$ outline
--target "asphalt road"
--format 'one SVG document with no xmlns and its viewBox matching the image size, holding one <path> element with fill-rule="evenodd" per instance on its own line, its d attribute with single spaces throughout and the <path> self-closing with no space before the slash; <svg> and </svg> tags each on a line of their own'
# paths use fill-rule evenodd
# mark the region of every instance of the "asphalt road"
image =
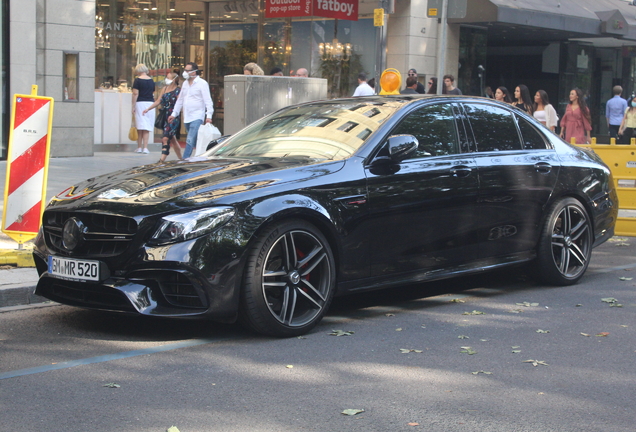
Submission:
<svg viewBox="0 0 636 432">
<path fill-rule="evenodd" d="M 339 298 L 324 321 L 304 338 L 274 339 L 255 336 L 238 327 L 198 321 L 153 320 L 81 310 L 60 305 L 0 312 L 0 431 L 165 431 L 174 424 L 181 432 L 206 431 L 498 431 L 580 431 L 634 432 L 636 388 L 636 238 L 616 238 L 595 250 L 589 271 L 578 285 L 558 288 L 538 285 L 525 268 Z M 341 414 L 345 409 L 365 409 L 354 417 Z M 347 336 L 330 336 L 332 329 L 355 332 Z M 613 307 L 603 298 L 617 299 Z M 104 387 L 112 382 L 120 387 Z"/>
</svg>

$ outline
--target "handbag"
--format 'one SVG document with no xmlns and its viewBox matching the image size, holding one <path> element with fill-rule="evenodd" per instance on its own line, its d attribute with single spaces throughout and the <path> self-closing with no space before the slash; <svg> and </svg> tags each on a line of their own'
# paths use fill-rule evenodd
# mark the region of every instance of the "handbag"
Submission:
<svg viewBox="0 0 636 432">
<path fill-rule="evenodd" d="M 154 124 L 155 128 L 163 130 L 164 129 L 167 118 L 167 111 L 165 108 L 161 108 L 158 113 L 156 117 L 155 122 Z"/>
<path fill-rule="evenodd" d="M 138 139 L 138 133 L 135 122 L 135 115 L 133 112 L 132 116 L 132 120 L 131 125 L 129 132 L 128 137 L 130 141 L 135 141 L 135 143 Z"/>
</svg>

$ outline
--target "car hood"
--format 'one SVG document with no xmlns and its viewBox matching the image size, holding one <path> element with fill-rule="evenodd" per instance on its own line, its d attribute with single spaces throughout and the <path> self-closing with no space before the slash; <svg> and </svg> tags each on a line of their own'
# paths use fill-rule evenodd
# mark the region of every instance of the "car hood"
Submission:
<svg viewBox="0 0 636 432">
<path fill-rule="evenodd" d="M 95 210 L 130 216 L 163 213 L 185 208 L 192 209 L 208 205 L 230 195 L 235 195 L 259 190 L 259 194 L 263 194 L 262 189 L 300 182 L 338 171 L 344 166 L 344 161 L 329 161 L 291 157 L 289 158 L 265 158 L 243 159 L 196 158 L 163 164 L 147 165 L 108 174 L 86 180 L 61 192 L 52 199 L 48 207 L 63 210 Z M 156 206 L 151 211 L 147 206 Z"/>
</svg>

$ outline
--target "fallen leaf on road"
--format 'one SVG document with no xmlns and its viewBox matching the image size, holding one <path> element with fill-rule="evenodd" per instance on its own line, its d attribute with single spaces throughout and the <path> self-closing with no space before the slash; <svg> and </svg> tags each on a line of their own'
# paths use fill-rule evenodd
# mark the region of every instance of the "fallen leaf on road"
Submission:
<svg viewBox="0 0 636 432">
<path fill-rule="evenodd" d="M 607 332 L 601 332 L 597 334 L 594 336 L 601 337 L 606 337 L 611 333 Z"/>
<path fill-rule="evenodd" d="M 586 333 L 580 333 L 581 335 L 586 337 L 590 337 L 590 335 Z"/>
<path fill-rule="evenodd" d="M 539 365 L 543 365 L 547 366 L 548 364 L 544 361 L 534 360 L 530 359 L 530 360 L 523 361 L 523 363 L 533 363 L 531 364 L 535 367 Z"/>
<path fill-rule="evenodd" d="M 482 374 L 491 375 L 492 373 L 493 372 L 489 372 L 481 370 L 479 371 L 471 372 L 471 374 L 476 375 L 482 373 Z"/>
<path fill-rule="evenodd" d="M 104 384 L 103 387 L 112 388 L 118 388 L 122 387 L 118 384 L 114 383 L 106 383 L 108 384 Z"/>
<path fill-rule="evenodd" d="M 345 409 L 345 410 L 341 412 L 343 415 L 353 416 L 366 411 L 363 409 Z"/>
<path fill-rule="evenodd" d="M 463 335 L 459 335 L 458 338 L 461 339 L 467 339 L 470 337 Z"/>
<path fill-rule="evenodd" d="M 335 336 L 346 336 L 353 335 L 354 333 L 354 331 L 353 331 L 334 330 L 332 330 L 332 332 L 328 334 L 330 335 Z"/>
<path fill-rule="evenodd" d="M 459 299 L 453 299 L 451 300 L 450 301 L 450 302 L 455 303 L 465 303 L 465 300 Z"/>
<path fill-rule="evenodd" d="M 545 334 L 546 334 L 550 332 L 549 330 L 545 330 L 539 329 L 535 331 L 538 333 Z"/>
<path fill-rule="evenodd" d="M 616 299 L 611 297 L 609 298 L 602 298 L 601 300 L 602 302 L 611 303 L 616 303 L 619 301 Z"/>
<path fill-rule="evenodd" d="M 506 312 L 513 313 L 521 313 L 524 311 L 521 309 L 512 309 L 514 310 L 509 310 Z"/>
<path fill-rule="evenodd" d="M 179 429 L 175 426 L 170 426 L 172 427 L 168 428 L 166 432 L 180 432 Z"/>
<path fill-rule="evenodd" d="M 540 303 L 535 303 L 523 302 L 521 303 L 517 303 L 515 304 L 519 306 L 532 307 L 540 305 L 538 304 Z"/>
<path fill-rule="evenodd" d="M 298 336 L 297 339 L 308 339 L 306 337 L 302 336 Z"/>
<path fill-rule="evenodd" d="M 424 350 L 410 349 L 400 349 L 400 352 L 403 353 L 408 353 L 412 352 L 417 353 L 422 353 L 423 351 Z"/>
<path fill-rule="evenodd" d="M 386 313 L 385 316 L 390 317 L 395 316 L 395 314 L 391 313 Z"/>
<path fill-rule="evenodd" d="M 402 331 L 402 328 L 396 328 L 395 331 Z"/>
<path fill-rule="evenodd" d="M 477 353 L 477 351 L 474 351 L 471 347 L 467 347 L 461 347 L 461 349 L 460 353 L 465 353 L 469 355 L 472 355 Z"/>
<path fill-rule="evenodd" d="M 286 368 L 291 369 L 295 366 L 292 365 L 286 365 Z"/>
<path fill-rule="evenodd" d="M 471 312 L 465 312 L 461 315 L 484 315 L 485 313 L 480 311 L 474 310 Z"/>
<path fill-rule="evenodd" d="M 575 307 L 580 307 L 583 305 L 581 304 L 576 304 Z"/>
<path fill-rule="evenodd" d="M 406 424 L 408 425 L 406 426 L 419 426 L 419 423 L 415 422 L 410 422 Z"/>
<path fill-rule="evenodd" d="M 633 279 L 634 278 L 628 277 L 620 277 L 619 280 L 624 281 L 629 281 Z"/>
</svg>

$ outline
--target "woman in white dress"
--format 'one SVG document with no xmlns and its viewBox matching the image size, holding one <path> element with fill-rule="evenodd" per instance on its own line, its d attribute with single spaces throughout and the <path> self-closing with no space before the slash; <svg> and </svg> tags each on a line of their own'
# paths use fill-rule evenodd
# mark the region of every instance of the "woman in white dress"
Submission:
<svg viewBox="0 0 636 432">
<path fill-rule="evenodd" d="M 558 123 L 558 116 L 553 106 L 549 102 L 548 94 L 543 90 L 539 90 L 535 93 L 534 100 L 534 111 L 533 115 L 538 121 L 547 126 L 553 133 Z"/>
</svg>

